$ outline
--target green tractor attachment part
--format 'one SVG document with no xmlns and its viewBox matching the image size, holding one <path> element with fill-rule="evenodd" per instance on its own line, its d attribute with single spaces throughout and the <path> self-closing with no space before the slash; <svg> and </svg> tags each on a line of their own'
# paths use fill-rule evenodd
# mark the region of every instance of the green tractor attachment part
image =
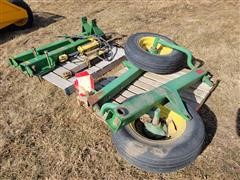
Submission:
<svg viewBox="0 0 240 180">
<path fill-rule="evenodd" d="M 158 37 L 155 37 L 153 45 L 151 49 L 150 48 L 150 53 L 155 54 L 157 54 L 159 50 L 157 48 L 158 44 L 160 44 L 164 46 L 169 47 L 173 49 L 175 49 L 184 53 L 187 55 L 187 63 L 188 67 L 192 70 L 197 68 L 194 65 L 192 61 L 192 53 L 187 49 L 181 46 L 174 44 L 170 42 L 168 42 Z M 213 84 L 206 75 L 202 80 L 204 82 L 210 86 L 213 86 Z"/>
<path fill-rule="evenodd" d="M 105 121 L 114 133 L 126 125 L 137 119 L 150 111 L 154 110 L 155 114 L 154 113 L 155 119 L 159 119 L 160 115 L 160 110 L 158 113 L 157 109 L 159 105 L 163 105 L 169 102 L 172 110 L 179 114 L 182 118 L 186 120 L 190 120 L 191 118 L 178 92 L 180 90 L 186 87 L 199 81 L 204 81 L 210 86 L 212 86 L 212 82 L 210 81 L 206 71 L 199 68 L 194 67 L 192 60 L 192 55 L 190 51 L 182 47 L 165 41 L 159 38 L 155 38 L 153 45 L 151 49 L 150 53 L 156 54 L 158 50 L 157 46 L 159 43 L 165 46 L 181 51 L 187 55 L 187 63 L 189 67 L 192 71 L 152 90 L 148 92 L 143 94 L 137 95 L 123 102 L 122 104 L 108 103 L 103 104 L 100 110 L 100 115 L 105 117 Z M 106 86 L 100 91 L 94 95 L 89 97 L 90 103 L 92 102 L 96 103 L 99 99 L 106 100 L 105 102 L 111 98 L 105 99 L 110 94 L 113 92 L 111 88 L 114 86 L 114 92 L 113 96 L 116 95 L 116 90 L 120 91 L 121 89 L 127 85 L 125 79 L 131 79 L 131 83 L 134 78 L 131 73 L 126 72 L 125 74 L 111 82 L 110 84 Z M 135 67 L 134 72 L 139 75 L 143 73 L 141 70 Z M 164 134 L 163 128 L 158 128 L 158 133 Z M 153 130 L 152 126 L 149 126 L 149 129 Z M 93 98 L 96 101 L 92 101 Z"/>
<path fill-rule="evenodd" d="M 197 68 L 193 65 L 192 60 L 192 53 L 187 49 L 181 46 L 174 44 L 170 42 L 168 42 L 158 37 L 155 37 L 153 45 L 150 51 L 152 54 L 156 54 L 158 53 L 158 49 L 157 48 L 158 44 L 160 44 L 164 46 L 169 47 L 173 49 L 175 49 L 184 53 L 187 55 L 187 64 L 190 69 L 192 69 Z"/>
<path fill-rule="evenodd" d="M 199 81 L 204 81 L 210 86 L 212 86 L 212 82 L 210 80 L 207 72 L 199 68 L 194 67 L 192 63 L 192 56 L 191 52 L 184 48 L 174 44 L 170 43 L 158 38 L 156 38 L 153 46 L 150 52 L 154 54 L 158 52 L 156 48 L 159 42 L 160 43 L 165 46 L 181 51 L 187 55 L 187 60 L 189 68 L 193 70 L 186 74 L 168 82 L 146 93 L 140 94 L 130 98 L 121 104 L 111 103 L 105 103 L 110 100 L 131 83 L 144 73 L 144 71 L 136 67 L 128 61 L 124 61 L 125 65 L 129 70 L 122 75 L 105 86 L 99 91 L 92 95 L 88 97 L 87 101 L 89 105 L 93 107 L 97 107 L 101 106 L 99 114 L 105 119 L 105 123 L 111 128 L 114 133 L 126 125 L 137 119 L 150 111 L 154 111 L 154 117 L 158 122 L 160 115 L 160 111 L 158 111 L 158 107 L 165 104 L 169 102 L 171 109 L 181 116 L 184 120 L 190 120 L 191 118 L 178 92 L 182 89 L 187 87 Z M 152 125 L 149 125 L 148 127 L 151 131 L 155 131 L 162 135 L 167 133 L 164 130 L 164 126 L 154 129 Z"/>
<path fill-rule="evenodd" d="M 87 19 L 86 17 L 82 17 L 82 33 L 86 35 L 91 35 L 104 36 L 104 32 L 97 26 L 96 19 L 93 19 L 90 24 L 88 24 Z"/>
<path fill-rule="evenodd" d="M 122 90 L 141 75 L 145 72 L 144 71 L 136 67 L 131 63 L 129 61 L 125 61 L 123 62 L 124 66 L 128 68 L 128 71 L 126 72 L 122 75 L 108 84 L 108 85 L 104 87 L 99 91 L 92 95 L 88 97 L 88 103 L 90 106 L 94 106 L 96 104 L 100 105 L 110 100 L 115 96 Z"/>
<path fill-rule="evenodd" d="M 145 122 L 147 123 L 144 123 L 146 129 L 150 132 L 156 135 L 164 137 L 165 136 L 167 136 L 167 126 L 166 124 L 162 125 L 162 124 L 155 126 L 157 125 L 153 125 L 152 123 Z"/>
<path fill-rule="evenodd" d="M 165 84 L 158 87 L 146 93 L 140 94 L 133 97 L 123 102 L 122 104 L 108 103 L 103 104 L 100 111 L 100 115 L 105 117 L 105 121 L 107 125 L 111 128 L 114 133 L 126 125 L 137 119 L 148 112 L 157 108 L 161 105 L 163 105 L 169 102 L 173 110 L 186 120 L 190 120 L 191 117 L 186 109 L 184 104 L 178 92 L 180 90 L 190 85 L 202 80 L 207 74 L 207 72 L 200 69 L 195 69 L 190 72 L 180 77 L 170 81 Z"/>
<path fill-rule="evenodd" d="M 38 48 L 33 48 L 30 50 L 24 52 L 9 59 L 11 65 L 17 68 L 18 68 L 26 74 L 30 76 L 37 75 L 37 76 L 41 76 L 55 69 L 58 64 L 60 63 L 59 60 L 59 56 L 65 54 L 69 55 L 73 54 L 77 51 L 77 47 L 85 44 L 89 42 L 90 42 L 89 37 L 92 35 L 99 37 L 104 37 L 104 34 L 102 30 L 97 26 L 96 21 L 97 20 L 92 20 L 90 24 L 87 22 L 87 18 L 83 16 L 82 21 L 82 32 L 79 36 L 79 38 L 69 36 L 65 35 L 63 39 L 43 46 Z"/>
</svg>

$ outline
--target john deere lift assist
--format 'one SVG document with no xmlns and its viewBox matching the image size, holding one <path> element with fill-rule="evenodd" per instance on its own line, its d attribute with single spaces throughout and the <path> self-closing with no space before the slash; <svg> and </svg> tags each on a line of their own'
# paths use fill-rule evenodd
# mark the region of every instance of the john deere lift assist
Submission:
<svg viewBox="0 0 240 180">
<path fill-rule="evenodd" d="M 75 56 L 77 52 L 77 54 L 85 54 L 86 50 L 90 50 L 100 46 L 102 42 L 106 44 L 107 43 L 105 35 L 101 29 L 96 25 L 96 20 L 92 20 L 90 24 L 87 22 L 87 18 L 83 16 L 82 21 L 82 32 L 80 35 L 74 36 L 63 35 L 64 39 L 42 46 L 38 48 L 33 48 L 16 56 L 9 59 L 11 65 L 19 69 L 29 76 L 41 76 L 55 69 L 59 64 L 64 62 L 68 60 L 71 56 Z M 99 49 L 98 54 L 99 55 L 103 54 L 106 51 Z"/>
<path fill-rule="evenodd" d="M 138 33 L 129 37 L 125 47 L 126 59 L 130 60 L 123 63 L 129 70 L 108 84 L 98 91 L 94 91 L 87 98 L 86 104 L 95 110 L 113 132 L 113 141 L 119 153 L 128 161 L 134 165 L 147 171 L 161 172 L 172 171 L 184 167 L 195 159 L 201 151 L 205 134 L 203 122 L 197 112 L 188 104 L 183 101 L 179 94 L 180 90 L 201 81 L 213 88 L 213 84 L 209 78 L 209 74 L 201 68 L 195 67 L 192 62 L 192 56 L 191 52 L 175 43 L 166 37 L 151 33 Z M 187 65 L 191 70 L 189 73 L 185 74 L 143 94 L 136 95 L 119 104 L 115 102 L 110 102 L 114 96 L 118 94 L 148 70 L 156 73 L 165 74 L 175 72 Z"/>
</svg>

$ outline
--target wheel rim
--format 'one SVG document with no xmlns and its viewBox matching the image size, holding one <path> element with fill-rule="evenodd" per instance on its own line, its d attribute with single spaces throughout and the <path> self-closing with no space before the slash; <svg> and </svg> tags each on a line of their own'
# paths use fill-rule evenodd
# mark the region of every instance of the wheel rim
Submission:
<svg viewBox="0 0 240 180">
<path fill-rule="evenodd" d="M 139 138 L 145 141 L 154 142 L 158 143 L 164 141 L 171 141 L 182 136 L 186 129 L 186 120 L 184 120 L 181 116 L 174 112 L 163 106 L 160 106 L 161 112 L 161 119 L 164 119 L 166 122 L 168 130 L 168 136 L 164 137 L 157 136 L 153 136 L 146 131 L 146 128 L 144 128 L 144 123 L 139 120 L 139 119 L 129 124 L 128 128 L 133 134 L 134 132 L 134 136 Z"/>
<path fill-rule="evenodd" d="M 28 20 L 28 18 L 24 19 L 23 19 L 15 23 L 15 25 L 21 27 L 27 24 Z"/>
<path fill-rule="evenodd" d="M 144 37 L 140 38 L 139 43 L 138 41 L 140 48 L 141 48 L 146 51 L 149 52 L 153 45 L 155 37 L 147 36 L 149 37 Z M 160 44 L 159 43 L 157 47 L 158 53 L 154 55 L 168 55 L 172 53 L 173 49 L 162 45 Z"/>
</svg>

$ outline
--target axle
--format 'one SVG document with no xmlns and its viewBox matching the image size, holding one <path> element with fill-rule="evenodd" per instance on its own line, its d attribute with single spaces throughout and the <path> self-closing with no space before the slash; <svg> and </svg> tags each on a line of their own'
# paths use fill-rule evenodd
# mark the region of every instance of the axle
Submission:
<svg viewBox="0 0 240 180">
<path fill-rule="evenodd" d="M 121 104 L 105 103 L 101 108 L 100 114 L 105 117 L 105 121 L 107 125 L 111 128 L 114 133 L 126 125 L 139 118 L 143 115 L 149 112 L 150 110 L 155 109 L 160 105 L 164 105 L 165 103 L 170 102 L 172 109 L 186 120 L 190 120 L 191 118 L 186 109 L 178 93 L 178 91 L 190 85 L 195 83 L 200 80 L 201 80 L 206 76 L 207 72 L 200 69 L 196 69 L 184 75 L 154 89 L 148 92 L 134 96 Z"/>
</svg>

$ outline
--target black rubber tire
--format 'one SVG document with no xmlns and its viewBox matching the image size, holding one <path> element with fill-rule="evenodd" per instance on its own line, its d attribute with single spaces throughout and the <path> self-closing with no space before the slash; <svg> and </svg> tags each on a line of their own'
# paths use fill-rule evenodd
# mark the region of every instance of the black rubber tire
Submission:
<svg viewBox="0 0 240 180">
<path fill-rule="evenodd" d="M 168 172 L 177 170 L 184 167 L 190 163 L 195 160 L 201 151 L 203 146 L 205 135 L 205 128 L 202 120 L 199 115 L 194 109 L 187 105 L 188 110 L 191 115 L 193 119 L 187 122 L 185 131 L 181 136 L 175 139 L 163 140 L 153 143 L 153 141 L 144 141 L 135 134 L 131 128 L 127 126 L 112 135 L 112 139 L 115 146 L 119 154 L 127 161 L 131 164 L 143 170 L 153 172 Z"/>
<path fill-rule="evenodd" d="M 147 71 L 160 74 L 167 74 L 175 72 L 186 66 L 186 55 L 180 51 L 174 50 L 168 55 L 155 55 L 151 54 L 139 46 L 139 43 L 138 43 L 141 38 L 149 36 L 154 37 L 159 37 L 162 39 L 172 43 L 176 44 L 175 42 L 168 38 L 164 36 L 158 34 L 146 32 L 142 32 L 144 33 L 137 33 L 130 36 L 127 41 L 124 48 L 127 59 L 139 68 L 145 71 Z"/>
<path fill-rule="evenodd" d="M 18 6 L 26 10 L 28 15 L 28 20 L 26 24 L 22 26 L 18 26 L 14 24 L 13 24 L 9 27 L 13 30 L 21 30 L 32 27 L 33 25 L 34 17 L 33 19 L 33 14 L 31 9 L 28 5 L 27 3 L 22 0 L 11 0 L 10 2 L 13 4 Z"/>
</svg>

